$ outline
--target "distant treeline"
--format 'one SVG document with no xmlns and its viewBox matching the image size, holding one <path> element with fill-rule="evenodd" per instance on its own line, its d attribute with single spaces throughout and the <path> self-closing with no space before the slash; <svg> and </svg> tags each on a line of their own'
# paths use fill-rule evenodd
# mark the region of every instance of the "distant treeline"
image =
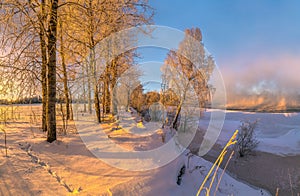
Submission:
<svg viewBox="0 0 300 196">
<path fill-rule="evenodd" d="M 31 104 L 42 103 L 42 98 L 39 96 L 33 96 L 35 97 L 30 97 L 20 98 L 16 100 L 11 101 L 11 100 L 4 99 L 0 99 L 0 104 L 5 104 L 3 105 L 8 104 Z"/>
<path fill-rule="evenodd" d="M 42 97 L 40 96 L 33 96 L 35 97 L 30 97 L 20 98 L 16 100 L 11 101 L 11 100 L 4 99 L 0 99 L 0 105 L 18 104 L 35 104 L 42 103 Z M 76 99 L 70 102 L 72 102 L 81 104 L 86 103 L 87 105 L 88 101 L 87 100 L 81 99 Z M 65 100 L 62 98 L 57 98 L 56 101 L 56 103 L 65 103 Z"/>
</svg>

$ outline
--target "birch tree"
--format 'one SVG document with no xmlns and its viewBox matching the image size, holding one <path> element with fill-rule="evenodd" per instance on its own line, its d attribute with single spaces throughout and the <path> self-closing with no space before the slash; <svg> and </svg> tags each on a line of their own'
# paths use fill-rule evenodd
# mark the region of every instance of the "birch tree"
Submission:
<svg viewBox="0 0 300 196">
<path fill-rule="evenodd" d="M 4 0 L 1 2 L 0 19 L 1 47 L 3 51 L 0 55 L 3 62 L 1 66 L 5 68 L 6 73 L 10 73 L 12 78 L 18 72 L 25 76 L 29 74 L 31 79 L 40 82 L 40 88 L 42 96 L 42 127 L 43 131 L 47 132 L 47 142 L 53 142 L 56 138 L 56 92 L 57 78 L 57 74 L 62 73 L 62 81 L 64 85 L 64 95 L 68 114 L 70 114 L 69 108 L 70 96 L 68 68 L 68 64 L 77 64 L 84 65 L 86 61 L 88 62 L 85 70 L 88 77 L 88 85 L 92 85 L 87 95 L 91 95 L 90 90 L 93 87 L 94 102 L 94 106 L 97 116 L 97 121 L 101 123 L 100 102 L 100 83 L 96 58 L 95 46 L 105 38 L 113 33 L 129 27 L 148 23 L 152 15 L 148 14 L 149 6 L 146 0 L 66 0 L 32 0 L 28 1 L 16 0 Z M 112 90 L 122 70 L 130 64 L 133 54 L 129 52 L 107 63 L 107 71 L 105 81 L 107 83 L 106 92 L 108 96 L 105 106 L 110 105 L 112 108 Z M 75 58 L 71 58 L 71 54 L 75 54 Z M 92 103 L 90 97 L 88 102 Z M 60 67 L 58 63 L 60 59 Z"/>
<path fill-rule="evenodd" d="M 103 74 L 97 75 L 102 70 L 99 70 L 100 65 L 97 61 L 95 47 L 107 37 L 114 33 L 130 27 L 149 23 L 152 14 L 149 6 L 145 0 L 129 0 L 121 1 L 117 0 L 99 1 L 86 0 L 84 1 L 79 1 L 80 6 L 69 7 L 72 20 L 72 27 L 75 29 L 70 29 L 68 35 L 70 38 L 86 47 L 86 55 L 88 60 L 87 68 L 86 66 L 88 85 L 92 84 L 93 88 L 94 102 L 94 107 L 97 117 L 97 121 L 101 123 L 100 101 L 102 101 L 103 110 L 104 114 L 110 113 L 113 109 L 113 93 L 112 89 L 115 87 L 117 80 L 121 73 L 133 58 L 134 54 L 130 51 L 120 55 L 116 56 L 114 47 L 118 47 L 122 40 L 113 40 L 110 44 L 108 41 L 106 47 L 102 42 L 103 50 L 101 53 L 106 55 L 107 62 L 102 67 Z M 102 93 L 102 100 L 100 98 L 100 90 Z M 88 86 L 88 98 L 90 94 Z M 89 97 L 87 102 L 90 102 Z"/>
<path fill-rule="evenodd" d="M 178 50 L 174 50 L 169 52 L 165 61 L 164 76 L 170 84 L 171 82 L 174 88 L 177 92 L 180 98 L 180 101 L 177 107 L 176 113 L 172 125 L 174 129 L 178 123 L 177 123 L 183 104 L 186 100 L 186 98 L 192 96 L 186 96 L 190 93 L 195 93 L 197 96 L 197 100 L 199 105 L 201 109 L 204 108 L 210 93 L 210 87 L 208 84 L 209 79 L 215 66 L 213 58 L 210 56 L 206 55 L 203 43 L 202 42 L 202 36 L 201 32 L 199 28 L 194 28 L 185 30 L 185 37 L 183 41 L 179 44 Z"/>
<path fill-rule="evenodd" d="M 24 64 L 23 57 L 30 58 L 30 65 L 39 69 L 30 72 L 34 75 L 40 74 L 40 79 L 42 88 L 43 110 L 42 127 L 44 131 L 47 131 L 47 141 L 50 142 L 56 140 L 56 115 L 55 111 L 56 93 L 56 36 L 57 20 L 58 0 L 52 0 L 48 1 L 44 0 L 38 1 L 14 1 L 6 0 L 2 2 L 1 19 L 2 48 L 7 51 L 1 56 L 7 63 L 11 69 L 20 70 L 29 65 Z M 37 48 L 41 48 L 38 51 Z M 17 62 L 22 62 L 21 64 Z"/>
</svg>

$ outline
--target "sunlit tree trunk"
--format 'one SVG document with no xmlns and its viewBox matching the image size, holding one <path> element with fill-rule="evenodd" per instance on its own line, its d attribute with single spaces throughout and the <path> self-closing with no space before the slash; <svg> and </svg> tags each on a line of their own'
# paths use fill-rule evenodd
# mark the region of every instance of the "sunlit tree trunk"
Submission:
<svg viewBox="0 0 300 196">
<path fill-rule="evenodd" d="M 72 96 L 72 95 L 71 91 L 69 91 L 70 105 L 70 120 L 73 120 L 74 119 L 73 110 L 73 104 L 71 103 L 73 103 L 72 99 L 73 101 Z"/>
<path fill-rule="evenodd" d="M 42 66 L 41 74 L 42 92 L 42 129 L 45 133 L 47 130 L 47 56 L 46 39 L 44 26 L 45 12 L 45 0 L 42 0 L 41 3 L 41 17 L 39 29 L 40 44 L 41 48 Z"/>
<path fill-rule="evenodd" d="M 92 107 L 91 94 L 91 79 L 90 66 L 88 63 L 86 66 L 87 82 L 87 93 L 88 97 L 87 95 L 88 103 L 88 110 L 91 115 L 92 111 Z"/>
<path fill-rule="evenodd" d="M 105 82 L 104 87 L 104 95 L 103 95 L 105 99 L 105 102 L 103 103 L 105 107 L 105 114 L 109 114 L 111 112 L 110 107 L 111 109 L 111 103 L 110 88 L 110 78 L 109 71 L 108 71 L 105 73 L 104 84 Z M 109 70 L 109 65 L 107 66 L 108 70 Z"/>
<path fill-rule="evenodd" d="M 179 104 L 177 107 L 176 113 L 174 119 L 172 123 L 172 127 L 177 130 L 178 128 L 178 122 L 182 107 L 183 104 L 186 98 L 186 96 L 189 86 L 190 82 L 190 78 L 184 89 L 182 89 L 183 91 L 183 95 Z"/>
<path fill-rule="evenodd" d="M 56 140 L 56 53 L 57 31 L 57 18 L 58 0 L 52 0 L 50 3 L 50 17 L 49 24 L 48 37 L 49 41 L 48 46 L 49 60 L 47 74 L 48 78 L 47 85 L 48 89 L 47 90 L 47 116 L 48 114 L 47 123 L 47 141 L 51 143 L 52 142 Z"/>
<path fill-rule="evenodd" d="M 116 60 L 114 60 L 112 61 L 111 74 L 111 79 L 110 88 L 111 92 L 110 93 L 110 97 L 111 111 L 113 115 L 116 115 L 117 113 L 117 106 L 114 95 L 114 91 L 117 81 L 117 64 Z"/>
<path fill-rule="evenodd" d="M 68 77 L 66 65 L 65 60 L 64 44 L 63 35 L 63 24 L 61 20 L 60 23 L 60 51 L 63 75 L 64 94 L 64 96 L 66 107 L 66 119 L 69 120 L 70 120 L 70 101 L 69 94 L 68 81 Z"/>
<path fill-rule="evenodd" d="M 98 123 L 101 123 L 101 114 L 100 105 L 99 90 L 99 86 L 97 80 L 95 60 L 95 53 L 94 49 L 91 49 L 90 57 L 90 61 L 92 69 L 93 78 L 94 94 L 94 104 L 97 120 Z"/>
<path fill-rule="evenodd" d="M 106 101 L 106 96 L 105 95 L 106 91 L 105 93 L 106 89 L 106 84 L 105 80 L 103 80 L 102 91 L 102 106 L 103 118 L 105 116 L 106 112 L 106 107 L 105 105 Z"/>
<path fill-rule="evenodd" d="M 82 77 L 83 89 L 83 104 L 84 108 L 83 111 L 86 112 L 87 112 L 86 102 L 87 98 L 86 89 L 86 77 L 84 73 Z M 82 67 L 82 72 L 85 73 L 85 68 L 86 70 L 85 63 Z"/>
<path fill-rule="evenodd" d="M 92 72 L 92 76 L 94 91 L 94 104 L 97 120 L 98 123 L 101 123 L 101 114 L 100 105 L 99 90 L 98 79 L 96 73 L 97 69 L 96 71 L 95 51 L 95 41 L 93 33 L 95 32 L 94 19 L 94 14 L 95 14 L 93 10 L 92 0 L 89 0 L 89 6 L 88 10 L 89 18 L 89 30 L 90 36 L 89 34 L 90 56 L 90 67 Z"/>
</svg>

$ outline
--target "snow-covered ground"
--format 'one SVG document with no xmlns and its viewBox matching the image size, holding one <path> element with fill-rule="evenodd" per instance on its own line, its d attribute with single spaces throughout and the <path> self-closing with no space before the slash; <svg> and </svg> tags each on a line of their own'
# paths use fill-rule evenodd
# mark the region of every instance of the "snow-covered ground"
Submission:
<svg viewBox="0 0 300 196">
<path fill-rule="evenodd" d="M 129 115 L 123 116 L 122 123 L 119 123 L 118 126 L 122 125 L 127 128 L 113 131 L 106 130 L 105 127 L 100 128 L 93 126 L 93 121 L 86 122 L 88 118 L 84 117 L 77 121 L 77 128 L 81 129 L 80 134 L 82 139 L 93 154 L 103 159 L 106 163 L 111 164 L 119 168 L 133 170 L 143 170 L 149 168 L 156 168 L 157 173 L 145 182 L 148 187 L 148 191 L 142 193 L 142 195 L 196 195 L 201 184 L 213 164 L 200 157 L 191 154 L 188 150 L 184 150 L 178 157 L 167 164 L 161 164 L 167 161 L 163 158 L 169 158 L 172 152 L 167 151 L 171 149 L 174 151 L 178 150 L 176 145 L 168 148 L 163 154 L 156 156 L 151 159 L 147 156 L 147 160 L 133 158 L 133 156 L 123 157 L 122 153 L 128 150 L 137 150 L 142 153 L 147 153 L 157 146 L 167 145 L 161 141 L 161 130 L 153 131 L 154 123 L 145 123 L 142 127 L 137 122 L 134 126 L 134 119 Z M 216 191 L 216 195 L 270 195 L 265 190 L 251 187 L 243 183 L 238 181 L 225 173 L 221 179 L 223 170 L 219 169 L 217 173 L 217 180 L 213 183 L 211 195 Z M 112 193 L 116 192 L 116 195 L 137 195 L 141 194 L 134 189 L 127 190 L 124 185 L 120 185 L 114 189 L 111 189 Z M 120 161 L 116 160 L 116 156 L 109 156 L 107 160 L 107 154 L 103 158 L 101 153 L 108 151 L 114 153 L 118 151 L 122 157 Z M 135 136 L 130 134 L 143 135 L 143 130 L 147 136 L 150 130 L 152 135 L 144 138 L 143 141 L 139 141 L 135 144 L 131 142 L 136 140 Z M 108 138 L 115 142 L 111 144 L 107 143 L 104 147 L 103 143 L 97 143 L 97 140 L 104 141 L 106 136 L 98 132 L 110 133 Z M 179 172 L 184 165 L 186 170 L 182 176 L 181 185 L 177 184 Z M 205 186 L 209 187 L 210 179 Z M 216 188 L 219 179 L 221 184 Z M 145 148 L 140 148 L 141 142 Z M 116 142 L 119 146 L 115 147 Z M 122 135 L 125 139 L 122 140 Z M 89 127 L 87 131 L 86 127 Z"/>
<path fill-rule="evenodd" d="M 1 182 L 1 195 L 64 195 L 75 193 L 97 195 L 129 195 L 195 195 L 212 164 L 199 157 L 193 156 L 190 158 L 189 165 L 187 165 L 188 156 L 184 153 L 174 161 L 167 165 L 151 171 L 139 172 L 132 172 L 111 167 L 93 156 L 83 145 L 78 135 L 72 135 L 59 141 L 49 144 L 44 141 L 45 137 L 39 138 L 36 132 L 36 138 L 27 138 L 26 133 L 28 129 L 25 125 L 23 131 L 17 131 L 13 133 L 17 135 L 9 134 L 8 138 L 12 138 L 16 141 L 9 144 L 8 158 L 1 157 L 1 175 L 3 179 Z M 238 181 L 225 174 L 217 191 L 217 195 L 268 195 L 264 190 L 253 188 Z M 181 186 L 176 183 L 179 172 L 183 165 L 186 165 L 186 170 L 182 177 Z M 222 170 L 219 170 L 217 179 L 221 177 Z M 212 188 L 212 194 L 214 192 L 217 181 Z"/>
<path fill-rule="evenodd" d="M 213 164 L 197 156 L 191 156 L 188 163 L 186 154 L 185 153 L 169 165 L 161 169 L 161 171 L 155 176 L 155 180 L 151 180 L 151 186 L 153 189 L 146 195 L 170 195 L 175 196 L 192 195 L 196 195 L 200 185 L 207 174 L 212 165 Z M 222 196 L 233 195 L 249 196 L 258 195 L 271 195 L 265 191 L 266 190 L 251 187 L 245 184 L 234 179 L 226 173 L 222 176 L 223 169 L 219 169 L 217 173 L 216 179 L 214 182 L 209 195 L 214 195 L 214 194 Z M 179 172 L 178 169 L 182 168 L 183 165 L 186 165 L 185 173 L 182 177 L 182 182 L 180 186 L 176 184 L 176 180 Z M 215 187 L 220 179 L 220 184 L 218 188 Z M 200 195 L 204 195 L 205 191 L 203 190 Z M 210 187 L 208 182 L 205 187 Z M 162 183 L 159 179 L 163 179 L 163 186 Z M 167 179 L 166 176 L 170 176 Z"/>
<path fill-rule="evenodd" d="M 253 121 L 258 120 L 258 124 L 255 131 L 259 144 L 257 150 L 271 153 L 283 156 L 294 155 L 300 155 L 300 113 L 256 113 L 252 112 L 230 111 L 226 111 L 226 116 L 223 128 L 217 142 L 224 145 L 232 135 L 236 129 L 238 129 L 240 124 L 242 120 L 248 120 Z M 200 128 L 206 129 L 208 125 L 210 118 L 211 112 L 215 110 L 208 110 L 205 114 L 204 118 L 200 119 Z"/>
<path fill-rule="evenodd" d="M 2 126 L 7 132 L 9 158 L 4 157 L 3 133 L 0 133 L 0 147 L 1 151 L 0 162 L 0 168 L 1 184 L 0 195 L 43 195 L 55 194 L 62 195 L 79 192 L 80 194 L 103 195 L 112 193 L 114 195 L 195 195 L 204 178 L 212 164 L 197 156 L 191 156 L 188 164 L 187 150 L 175 160 L 164 166 L 147 171 L 134 172 L 115 168 L 100 160 L 90 152 L 82 141 L 82 136 L 71 132 L 66 136 L 59 136 L 59 141 L 49 144 L 45 140 L 45 134 L 40 132 L 29 118 L 24 120 L 21 116 L 20 122 L 12 122 Z M 257 113 L 234 111 L 227 111 L 224 125 L 217 143 L 225 144 L 239 125 L 241 120 L 258 120 L 258 126 L 255 132 L 260 143 L 257 150 L 278 154 L 283 156 L 300 154 L 300 113 L 287 114 Z M 147 151 L 162 146 L 162 131 L 157 123 L 139 124 L 134 124 L 134 120 L 125 115 L 119 125 L 122 129 L 111 130 L 117 126 L 113 124 L 104 124 L 102 128 L 97 131 L 91 130 L 87 133 L 89 137 L 99 139 L 99 130 L 104 131 L 103 137 L 108 137 L 116 144 L 127 150 Z M 238 181 L 225 174 L 217 191 L 217 195 L 269 195 L 265 191 L 258 188 L 253 188 Z M 211 111 L 207 111 L 201 120 L 200 125 L 203 129 L 208 125 Z M 186 170 L 182 177 L 181 185 L 176 184 L 178 174 L 183 165 L 186 165 Z M 99 140 L 96 147 L 104 149 L 108 147 Z M 133 167 L 137 167 L 138 161 L 132 161 Z M 220 177 L 222 170 L 216 176 Z M 126 126 L 131 122 L 132 126 Z M 213 193 L 216 184 L 212 188 Z M 168 141 L 168 136 L 164 139 Z"/>
<path fill-rule="evenodd" d="M 4 157 L 4 144 L 2 133 L 0 136 L 0 174 L 1 178 L 0 185 L 0 195 L 66 195 L 74 193 L 78 193 L 81 195 L 195 195 L 210 168 L 212 164 L 197 156 L 191 156 L 188 162 L 188 151 L 186 151 L 173 161 L 163 166 L 151 170 L 134 172 L 134 171 L 119 169 L 105 163 L 93 155 L 82 141 L 82 135 L 74 133 L 70 133 L 66 136 L 59 135 L 59 140 L 50 144 L 45 141 L 45 134 L 39 131 L 35 124 L 29 123 L 21 120 L 18 122 L 12 122 L 2 126 L 7 132 L 8 146 L 8 157 Z M 104 134 L 99 134 L 101 131 L 106 133 L 107 137 L 126 150 L 137 150 L 141 151 L 155 148 L 159 145 L 163 145 L 161 134 L 161 130 L 154 131 L 151 137 L 147 136 L 138 137 L 132 132 L 137 132 L 137 129 L 113 129 L 117 125 L 108 123 L 103 125 L 97 130 L 91 130 L 85 133 L 91 138 L 98 138 L 98 142 L 93 144 L 94 148 L 107 149 L 106 143 L 101 140 Z M 266 191 L 256 188 L 247 185 L 234 179 L 225 173 L 215 195 L 269 195 Z M 183 165 L 186 166 L 180 185 L 177 184 L 178 176 Z M 220 179 L 222 171 L 220 168 L 216 180 Z M 214 194 L 216 183 L 214 183 L 211 193 Z M 138 167 L 139 162 L 133 161 L 134 166 Z M 146 129 L 148 128 L 138 125 L 136 127 Z M 153 124 L 148 124 L 153 128 Z"/>
</svg>

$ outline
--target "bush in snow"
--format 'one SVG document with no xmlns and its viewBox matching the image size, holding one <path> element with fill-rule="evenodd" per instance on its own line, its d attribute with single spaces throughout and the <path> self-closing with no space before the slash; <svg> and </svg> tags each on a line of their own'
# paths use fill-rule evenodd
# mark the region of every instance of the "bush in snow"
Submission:
<svg viewBox="0 0 300 196">
<path fill-rule="evenodd" d="M 256 139 L 254 133 L 254 131 L 257 125 L 257 121 L 252 122 L 248 120 L 246 121 L 242 121 L 240 126 L 239 129 L 236 146 L 238 152 L 240 157 L 242 157 L 248 154 L 254 149 L 256 148 L 259 142 Z"/>
</svg>

